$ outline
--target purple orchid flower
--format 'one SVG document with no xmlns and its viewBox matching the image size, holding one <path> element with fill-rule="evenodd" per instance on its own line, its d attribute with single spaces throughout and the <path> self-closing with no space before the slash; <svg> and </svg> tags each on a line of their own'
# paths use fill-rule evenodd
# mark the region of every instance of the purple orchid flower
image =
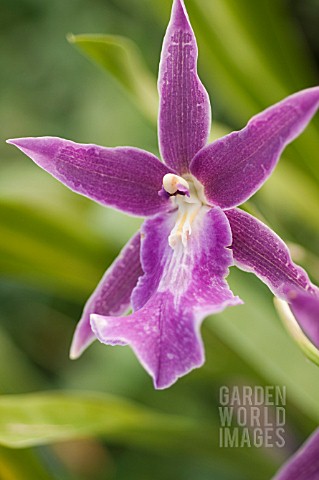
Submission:
<svg viewBox="0 0 319 480">
<path fill-rule="evenodd" d="M 317 429 L 302 446 L 284 465 L 275 476 L 272 480 L 319 480 L 319 429 Z"/>
<path fill-rule="evenodd" d="M 270 176 L 284 147 L 303 131 L 319 106 L 319 87 L 307 89 L 289 97 L 252 118 L 246 127 L 206 146 L 211 124 L 211 114 L 209 97 L 197 74 L 197 43 L 183 1 L 174 0 L 171 18 L 163 44 L 159 73 L 160 110 L 159 115 L 159 143 L 163 164 L 151 153 L 131 147 L 111 148 L 79 144 L 54 137 L 26 138 L 8 140 L 36 163 L 74 191 L 103 204 L 133 215 L 148 217 L 141 229 L 127 245 L 106 273 L 86 305 L 75 333 L 71 349 L 71 358 L 77 358 L 96 337 L 102 342 L 111 345 L 130 345 L 141 363 L 153 378 L 155 387 L 161 389 L 170 386 L 181 376 L 204 363 L 204 354 L 199 328 L 204 317 L 243 302 L 230 291 L 225 279 L 233 263 L 243 270 L 253 272 L 266 283 L 275 295 L 288 302 L 304 330 L 315 344 L 319 346 L 319 290 L 313 286 L 304 270 L 293 264 L 288 249 L 282 240 L 266 226 L 247 213 L 235 208 L 252 196 Z M 124 316 L 131 305 L 132 315 Z"/>
</svg>

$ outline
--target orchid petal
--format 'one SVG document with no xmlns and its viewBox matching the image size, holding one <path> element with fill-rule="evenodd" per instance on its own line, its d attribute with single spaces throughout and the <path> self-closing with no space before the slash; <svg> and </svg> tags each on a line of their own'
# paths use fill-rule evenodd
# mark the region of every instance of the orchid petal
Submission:
<svg viewBox="0 0 319 480">
<path fill-rule="evenodd" d="M 209 97 L 197 74 L 197 63 L 198 51 L 195 36 L 189 21 L 183 0 L 174 0 L 171 17 L 164 40 L 159 71 L 159 80 L 158 84 L 160 99 L 159 126 L 159 140 L 162 157 L 166 164 L 181 174 L 189 172 L 189 163 L 197 152 L 206 144 L 210 130 L 211 116 Z"/>
<path fill-rule="evenodd" d="M 145 151 L 130 147 L 107 148 L 94 145 L 80 144 L 70 141 L 54 137 L 42 137 L 7 140 L 14 145 L 41 167 L 74 191 L 90 198 L 104 205 L 113 207 L 133 215 L 146 216 L 155 214 L 168 208 L 170 204 L 165 198 L 158 195 L 158 191 L 161 189 L 163 176 L 169 172 L 166 166 L 159 161 L 154 155 Z"/>
<path fill-rule="evenodd" d="M 169 245 L 167 240 L 176 220 L 177 212 L 155 217 L 145 222 L 142 233 L 142 247 L 141 251 L 142 265 L 145 274 L 140 279 L 132 295 L 132 302 L 135 312 L 128 317 L 119 317 L 91 315 L 91 325 L 94 332 L 101 342 L 109 344 L 129 344 L 144 367 L 153 378 L 155 387 L 160 389 L 168 387 L 180 377 L 194 368 L 201 366 L 204 360 L 203 346 L 199 331 L 201 322 L 204 316 L 221 311 L 228 306 L 241 303 L 238 297 L 234 297 L 225 280 L 228 273 L 228 267 L 233 263 L 231 251 L 227 248 L 231 242 L 231 235 L 228 221 L 221 209 L 216 208 L 198 215 L 192 226 L 192 232 L 184 248 L 181 242 L 173 250 Z"/>
<path fill-rule="evenodd" d="M 319 106 L 319 86 L 301 91 L 285 99 L 252 118 L 244 129 L 238 132 L 234 132 L 218 140 L 201 150 L 192 161 L 190 168 L 191 172 L 204 186 L 206 199 L 213 205 L 226 209 L 239 205 L 252 196 L 268 178 L 277 164 L 279 157 L 285 146 L 296 138 L 304 129 L 315 113 Z"/>
<path fill-rule="evenodd" d="M 238 209 L 233 209 L 225 212 L 230 223 L 233 237 L 232 248 L 235 264 L 244 271 L 252 272 L 266 284 L 275 295 L 289 303 L 291 309 L 302 329 L 316 347 L 319 347 L 319 289 L 311 283 L 307 274 L 302 268 L 294 264 L 286 245 L 274 232 L 261 222 L 247 213 Z"/>
<path fill-rule="evenodd" d="M 143 273 L 140 261 L 140 233 L 137 233 L 127 244 L 110 267 L 106 272 L 95 290 L 85 305 L 82 316 L 77 326 L 73 339 L 70 351 L 70 358 L 74 359 L 78 358 L 87 347 L 96 339 L 90 325 L 90 315 L 94 313 L 102 315 L 112 315 L 116 316 L 125 313 L 129 307 L 131 294 L 137 283 L 138 279 Z"/>
<path fill-rule="evenodd" d="M 317 429 L 304 444 L 286 463 L 280 470 L 272 480 L 318 480 L 319 476 L 319 429 Z"/>
</svg>

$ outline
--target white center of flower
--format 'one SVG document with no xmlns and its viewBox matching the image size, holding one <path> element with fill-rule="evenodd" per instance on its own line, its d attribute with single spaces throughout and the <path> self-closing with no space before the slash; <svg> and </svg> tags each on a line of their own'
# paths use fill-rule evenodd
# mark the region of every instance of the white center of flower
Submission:
<svg viewBox="0 0 319 480">
<path fill-rule="evenodd" d="M 192 232 L 192 224 L 203 206 L 207 205 L 205 199 L 203 192 L 203 187 L 197 180 L 190 176 L 186 178 L 183 178 L 174 174 L 168 174 L 163 177 L 163 187 L 167 193 L 171 195 L 174 202 L 178 208 L 177 219 L 175 225 L 170 234 L 168 240 L 170 246 L 174 249 L 181 242 L 185 248 L 187 245 L 187 241 Z"/>
</svg>

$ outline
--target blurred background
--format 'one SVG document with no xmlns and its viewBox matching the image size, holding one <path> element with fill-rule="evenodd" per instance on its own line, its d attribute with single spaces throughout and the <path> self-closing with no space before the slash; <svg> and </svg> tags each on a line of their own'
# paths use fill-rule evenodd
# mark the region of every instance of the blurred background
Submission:
<svg viewBox="0 0 319 480">
<path fill-rule="evenodd" d="M 0 0 L 0 139 L 0 417 L 0 480 L 106 480 L 110 479 L 239 480 L 268 479 L 319 423 L 319 369 L 303 356 L 281 324 L 268 289 L 256 279 L 233 269 L 229 280 L 234 291 L 246 304 L 205 320 L 202 331 L 207 355 L 206 365 L 183 378 L 167 391 L 154 391 L 151 381 L 128 348 L 102 346 L 96 342 L 75 362 L 67 358 L 72 335 L 87 297 L 126 241 L 138 227 L 141 221 L 106 209 L 67 190 L 12 147 L 5 144 L 7 138 L 48 135 L 59 136 L 83 143 L 95 143 L 107 146 L 132 145 L 158 153 L 156 130 L 157 95 L 155 85 L 162 39 L 169 16 L 171 0 Z M 319 0 L 185 0 L 199 44 L 199 72 L 212 99 L 214 124 L 212 138 L 242 127 L 252 115 L 298 90 L 318 84 L 319 50 Z M 251 210 L 290 244 L 294 259 L 308 270 L 313 281 L 319 283 L 319 119 L 317 115 L 305 133 L 286 150 L 274 175 L 248 205 Z M 219 388 L 224 385 L 285 385 L 287 389 L 286 447 L 279 449 L 223 449 L 218 447 L 219 412 Z M 109 34 L 94 37 L 76 34 Z"/>
</svg>

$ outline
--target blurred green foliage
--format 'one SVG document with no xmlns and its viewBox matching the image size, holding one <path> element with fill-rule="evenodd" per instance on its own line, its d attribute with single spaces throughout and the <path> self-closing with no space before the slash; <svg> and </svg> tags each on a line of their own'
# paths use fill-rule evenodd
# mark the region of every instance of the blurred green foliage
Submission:
<svg viewBox="0 0 319 480">
<path fill-rule="evenodd" d="M 127 239 L 138 227 L 141 221 L 103 208 L 69 191 L 3 142 L 7 137 L 55 135 L 86 143 L 108 145 L 133 145 L 158 153 L 156 133 L 156 79 L 161 42 L 169 15 L 171 0 L 50 0 L 0 0 L 0 59 L 1 168 L 0 179 L 0 393 L 0 476 L 3 480 L 22 480 L 189 479 L 246 480 L 267 479 L 319 421 L 319 370 L 307 361 L 279 323 L 268 289 L 246 273 L 231 272 L 230 285 L 247 303 L 206 321 L 202 330 L 208 359 L 204 367 L 188 375 L 167 391 L 155 392 L 148 377 L 128 348 L 108 348 L 95 344 L 75 363 L 67 358 L 74 327 L 86 299 L 105 270 Z M 199 70 L 212 99 L 216 137 L 233 128 L 241 128 L 252 115 L 290 93 L 317 83 L 319 58 L 317 32 L 319 3 L 315 0 L 185 0 L 199 43 Z M 274 175 L 254 198 L 250 206 L 294 246 L 293 252 L 298 262 L 308 268 L 314 280 L 319 281 L 319 189 L 319 124 L 318 117 L 295 143 L 287 149 Z M 220 385 L 287 385 L 287 449 L 275 451 L 218 448 L 218 393 Z M 67 37 L 107 73 L 87 61 L 66 41 Z M 15 451 L 5 447 L 36 446 Z"/>
</svg>

